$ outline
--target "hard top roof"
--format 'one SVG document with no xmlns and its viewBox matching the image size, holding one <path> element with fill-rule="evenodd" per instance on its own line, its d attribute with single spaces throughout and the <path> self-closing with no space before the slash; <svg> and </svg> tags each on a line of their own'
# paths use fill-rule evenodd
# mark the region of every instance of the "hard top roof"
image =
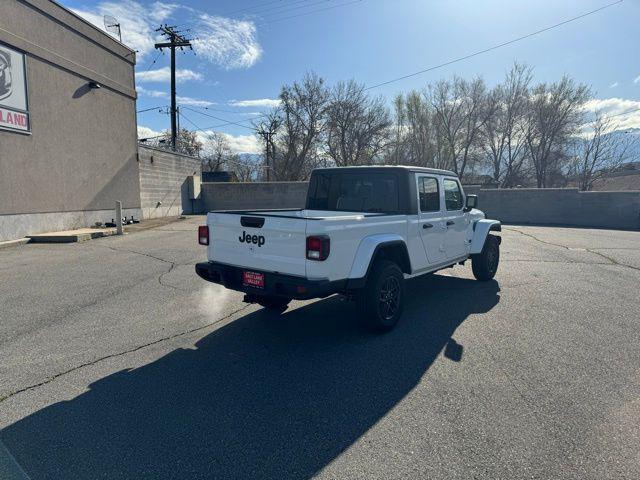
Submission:
<svg viewBox="0 0 640 480">
<path fill-rule="evenodd" d="M 423 173 L 452 176 L 457 177 L 457 175 L 452 171 L 448 170 L 406 165 L 364 165 L 362 166 L 332 167 L 320 168 L 314 169 L 314 171 L 345 171 L 365 169 L 376 170 L 396 170 L 411 171 Z"/>
</svg>

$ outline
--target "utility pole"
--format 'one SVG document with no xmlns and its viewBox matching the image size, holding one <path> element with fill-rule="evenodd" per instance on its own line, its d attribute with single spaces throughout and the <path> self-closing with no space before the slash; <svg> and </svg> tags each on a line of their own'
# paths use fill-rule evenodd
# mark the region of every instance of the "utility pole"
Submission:
<svg viewBox="0 0 640 480">
<path fill-rule="evenodd" d="M 171 148 L 176 151 L 177 141 L 177 117 L 176 94 L 176 69 L 175 52 L 176 48 L 183 50 L 185 46 L 193 50 L 190 40 L 185 37 L 177 30 L 175 26 L 169 26 L 165 24 L 159 27 L 156 31 L 161 32 L 164 37 L 169 41 L 161 43 L 156 43 L 154 48 L 161 50 L 164 48 L 170 48 L 171 74 L 171 105 L 170 109 L 171 119 Z"/>
<path fill-rule="evenodd" d="M 272 137 L 277 132 L 271 131 L 266 131 L 261 128 L 257 133 L 262 136 L 265 140 L 265 158 L 266 180 L 268 183 L 271 179 L 271 173 L 270 154 L 270 146 Z"/>
<path fill-rule="evenodd" d="M 180 115 L 179 106 L 176 106 L 176 127 L 177 125 L 176 131 L 179 135 L 180 129 Z"/>
</svg>

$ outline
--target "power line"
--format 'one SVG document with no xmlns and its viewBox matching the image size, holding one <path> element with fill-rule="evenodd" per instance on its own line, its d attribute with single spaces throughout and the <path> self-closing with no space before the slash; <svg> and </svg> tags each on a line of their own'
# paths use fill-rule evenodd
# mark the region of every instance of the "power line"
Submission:
<svg viewBox="0 0 640 480">
<path fill-rule="evenodd" d="M 242 123 L 230 121 L 216 116 L 195 110 L 186 106 L 184 106 L 181 108 L 186 109 L 217 120 L 223 122 L 227 122 L 227 125 L 236 125 L 250 130 L 255 131 L 255 128 L 246 126 L 241 124 Z M 247 120 L 242 120 L 245 121 L 249 121 L 254 119 L 245 119 Z"/>
<path fill-rule="evenodd" d="M 250 164 L 234 160 L 228 158 L 224 161 L 226 162 L 233 163 L 239 165 L 252 168 L 264 168 L 266 167 L 255 164 Z M 198 125 L 187 117 L 181 112 L 179 112 L 179 115 L 193 125 L 195 128 L 194 132 L 203 131 L 208 130 L 206 129 L 200 128 Z"/>
<path fill-rule="evenodd" d="M 611 118 L 632 113 L 636 111 L 640 111 L 640 107 L 638 107 L 627 111 L 611 115 L 607 115 L 608 118 Z"/>
<path fill-rule="evenodd" d="M 317 0 L 312 3 L 307 3 L 306 4 L 307 0 L 298 1 L 290 2 L 286 5 L 281 6 L 270 9 L 263 13 L 259 10 L 251 12 L 253 14 L 257 14 L 260 16 L 265 16 L 278 15 L 292 11 L 298 10 L 315 6 L 321 4 L 325 4 L 333 0 Z M 305 3 L 301 5 L 295 5 L 301 3 Z"/>
<path fill-rule="evenodd" d="M 226 110 L 197 105 L 192 105 L 193 107 L 200 108 L 207 110 L 225 113 L 237 114 L 241 115 L 245 115 L 254 113 L 255 112 L 240 112 L 236 110 Z M 256 112 L 256 113 L 260 113 L 260 115 L 254 117 L 257 118 L 268 115 L 261 112 Z M 196 113 L 200 113 L 202 112 L 198 112 Z"/>
<path fill-rule="evenodd" d="M 368 90 L 372 89 L 412 77 L 431 71 L 489 52 L 515 43 L 572 22 L 599 12 L 606 9 L 623 2 L 625 0 L 618 0 L 612 3 L 553 25 L 536 31 L 516 38 L 473 53 L 415 72 L 367 87 L 363 90 Z"/>
<path fill-rule="evenodd" d="M 199 131 L 201 130 L 199 126 L 192 121 L 181 112 L 179 112 L 179 116 L 183 118 L 197 129 L 197 130 L 194 131 Z"/>
<path fill-rule="evenodd" d="M 325 11 L 361 2 L 362 0 L 353 0 L 348 2 L 328 7 L 305 12 L 299 14 L 256 23 L 256 25 L 265 25 L 282 21 Z M 276 6 L 266 10 L 256 11 L 264 15 L 269 15 L 273 14 L 269 10 L 274 11 L 273 15 L 286 13 L 289 11 L 301 8 L 305 8 L 324 2 L 319 2 L 311 4 L 288 8 L 290 6 L 300 2 L 292 2 L 288 5 Z M 251 10 L 249 8 L 234 12 L 224 12 L 217 15 L 231 15 L 242 11 Z M 197 21 L 191 21 L 181 26 L 192 27 L 198 25 Z M 256 12 L 248 12 L 247 15 L 251 14 Z M 282 11 L 274 12 L 279 9 Z M 327 2 L 332 0 L 323 0 Z M 269 2 L 273 4 L 277 2 Z M 285 8 L 285 11 L 280 9 Z M 262 5 L 269 5 L 267 3 Z"/>
<path fill-rule="evenodd" d="M 300 17 L 333 9 L 348 6 L 353 4 L 362 2 L 364 0 L 355 0 L 340 4 L 339 4 L 324 8 L 302 13 L 295 15 L 284 17 L 266 21 L 259 23 L 259 25 L 266 25 Z"/>
<path fill-rule="evenodd" d="M 221 15 L 232 15 L 250 10 L 256 6 L 265 6 L 277 3 L 282 2 L 282 0 L 274 0 L 267 2 L 263 2 L 260 4 L 256 4 L 252 6 L 247 7 L 233 11 L 222 12 Z"/>
<path fill-rule="evenodd" d="M 286 2 L 283 4 L 282 0 L 276 0 L 259 4 L 233 11 L 228 11 L 215 14 L 219 16 L 232 16 L 237 14 L 246 12 L 245 16 L 260 14 L 267 15 L 272 13 L 270 12 L 283 13 L 285 12 L 293 5 L 307 2 L 312 0 L 296 0 L 292 2 Z M 182 27 L 192 27 L 196 25 L 197 21 L 190 21 L 184 24 L 181 24 Z M 304 8 L 306 5 L 302 5 L 294 8 Z M 272 5 L 276 3 L 282 3 L 279 5 Z M 330 0 L 322 0 L 325 1 L 332 1 Z M 281 10 L 285 8 L 284 12 Z M 256 10 L 255 7 L 259 7 Z"/>
<path fill-rule="evenodd" d="M 234 122 L 226 122 L 224 123 L 207 127 L 206 127 L 201 130 L 213 130 L 227 126 L 234 124 L 236 123 Z M 247 121 L 251 120 L 253 119 L 249 119 Z M 251 129 L 254 130 L 255 132 L 255 129 Z M 244 127 L 247 128 L 249 127 Z"/>
<path fill-rule="evenodd" d="M 152 66 L 156 63 L 159 57 L 162 53 L 161 49 L 160 51 L 158 51 L 153 61 L 152 61 L 144 72 L 145 73 L 149 71 Z"/>
<path fill-rule="evenodd" d="M 315 5 L 314 3 L 303 5 L 310 0 L 296 0 L 291 2 L 287 2 L 281 5 L 264 8 L 259 8 L 255 10 L 251 10 L 248 14 L 252 15 L 259 14 L 267 15 L 283 13 L 287 11 L 292 10 L 309 7 Z M 316 3 L 321 3 L 330 1 L 332 0 L 322 0 Z M 268 4 L 264 4 L 263 7 L 267 5 Z"/>
<path fill-rule="evenodd" d="M 640 111 L 640 107 L 636 107 L 626 111 L 615 114 L 608 115 L 604 115 L 604 120 L 606 120 L 620 116 L 629 114 L 638 111 Z M 597 120 L 592 120 L 585 122 L 582 124 L 583 126 L 595 124 Z"/>
<path fill-rule="evenodd" d="M 164 105 L 162 106 L 152 107 L 145 109 L 137 111 L 136 113 L 142 113 L 154 110 L 160 110 L 167 107 L 168 106 Z"/>
</svg>

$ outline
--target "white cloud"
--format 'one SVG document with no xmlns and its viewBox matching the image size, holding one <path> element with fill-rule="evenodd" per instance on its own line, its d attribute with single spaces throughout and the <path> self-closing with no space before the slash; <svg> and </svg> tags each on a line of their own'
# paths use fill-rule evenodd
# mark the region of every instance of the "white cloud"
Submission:
<svg viewBox="0 0 640 480">
<path fill-rule="evenodd" d="M 199 15 L 199 24 L 196 30 L 197 39 L 192 42 L 197 53 L 212 62 L 227 70 L 252 67 L 262 55 L 262 49 L 257 40 L 255 24 L 251 21 L 243 20 L 238 20 L 217 16 L 212 16 L 204 13 Z"/>
<path fill-rule="evenodd" d="M 208 15 L 185 5 L 157 1 L 150 5 L 144 5 L 135 0 L 104 0 L 95 5 L 73 9 L 73 11 L 104 31 L 103 15 L 112 15 L 120 23 L 123 43 L 138 52 L 138 59 L 141 59 L 154 50 L 154 45 L 161 37 L 155 30 L 159 24 L 173 16 L 178 9 L 186 13 L 186 23 L 196 24 L 191 33 L 196 39 L 192 41 L 195 50 L 205 59 L 227 70 L 252 67 L 262 55 L 262 49 L 257 39 L 257 32 L 255 22 L 248 20 L 237 20 L 225 17 Z"/>
<path fill-rule="evenodd" d="M 229 105 L 236 107 L 258 107 L 256 108 L 265 107 L 276 107 L 280 105 L 281 101 L 278 99 L 273 99 L 263 98 L 265 99 L 241 100 L 233 100 L 229 102 Z"/>
<path fill-rule="evenodd" d="M 160 136 L 162 133 L 145 126 L 138 125 L 137 128 L 137 132 L 138 138 L 150 138 Z"/>
<path fill-rule="evenodd" d="M 184 105 L 195 106 L 206 107 L 215 105 L 215 102 L 213 102 L 206 100 L 192 98 L 190 97 L 176 96 L 176 100 L 178 104 Z"/>
<path fill-rule="evenodd" d="M 255 135 L 240 135 L 236 136 L 229 134 L 224 134 L 228 141 L 231 149 L 236 153 L 247 153 L 258 154 L 262 153 L 262 146 L 259 141 Z"/>
<path fill-rule="evenodd" d="M 633 82 L 636 83 L 640 83 L 640 75 L 636 77 Z"/>
<path fill-rule="evenodd" d="M 640 128 L 640 101 L 614 97 L 602 99 L 592 99 L 585 104 L 584 109 L 588 112 L 594 114 L 598 112 L 605 116 L 610 116 L 613 123 L 612 131 L 619 130 L 624 130 L 636 128 Z"/>
<path fill-rule="evenodd" d="M 168 98 L 169 96 L 168 92 L 156 90 L 152 90 L 146 89 L 141 86 L 137 86 L 136 89 L 138 94 L 142 96 L 146 96 L 156 98 Z"/>
<path fill-rule="evenodd" d="M 198 106 L 203 107 L 207 107 L 211 106 L 216 105 L 216 103 L 208 100 L 198 99 L 190 97 L 182 96 L 176 96 L 176 100 L 179 105 Z M 151 90 L 147 89 L 141 86 L 137 86 L 136 90 L 140 96 L 144 96 L 154 98 L 162 98 L 169 99 L 169 91 Z"/>
<path fill-rule="evenodd" d="M 227 133 L 217 132 L 224 136 L 227 141 L 232 152 L 240 154 L 246 153 L 251 154 L 262 154 L 262 145 L 258 138 L 254 135 L 234 135 Z M 138 138 L 153 138 L 164 134 L 167 131 L 157 131 L 142 125 L 138 125 L 137 130 Z M 207 137 L 214 131 L 208 130 L 203 132 L 196 132 L 197 139 L 204 144 L 207 140 Z"/>
<path fill-rule="evenodd" d="M 103 1 L 92 7 L 85 7 L 71 10 L 104 31 L 103 15 L 110 15 L 116 18 L 120 24 L 123 43 L 137 51 L 138 60 L 142 58 L 154 49 L 154 45 L 157 35 L 155 31 L 157 24 L 167 19 L 177 9 L 179 5 L 160 2 L 155 2 L 150 6 L 144 6 L 135 0 L 121 0 L 117 1 Z M 114 33 L 110 35 L 117 37 Z"/>
<path fill-rule="evenodd" d="M 609 85 L 609 88 L 615 88 L 620 84 L 617 82 L 613 82 L 613 83 Z"/>
<path fill-rule="evenodd" d="M 232 152 L 240 154 L 244 153 L 257 154 L 261 154 L 263 146 L 259 140 L 255 135 L 234 135 L 221 132 L 216 132 L 224 136 L 227 141 Z M 214 132 L 210 130 L 208 130 L 201 132 L 197 132 L 197 138 L 204 144 L 207 140 L 208 136 Z"/>
<path fill-rule="evenodd" d="M 164 67 L 159 69 L 141 72 L 136 75 L 136 80 L 140 82 L 169 82 L 171 76 L 170 67 Z M 181 82 L 193 80 L 197 81 L 203 78 L 202 74 L 188 69 L 176 69 L 176 81 Z"/>
<path fill-rule="evenodd" d="M 166 3 L 159 1 L 155 1 L 151 6 L 149 13 L 149 17 L 154 23 L 159 23 L 165 20 L 175 12 L 180 6 L 179 4 L 171 3 Z"/>
</svg>

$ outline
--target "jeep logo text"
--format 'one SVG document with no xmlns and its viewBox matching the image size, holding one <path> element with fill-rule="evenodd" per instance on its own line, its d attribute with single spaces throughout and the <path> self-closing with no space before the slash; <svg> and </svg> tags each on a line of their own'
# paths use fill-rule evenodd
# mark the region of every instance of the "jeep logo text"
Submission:
<svg viewBox="0 0 640 480">
<path fill-rule="evenodd" d="M 258 245 L 258 247 L 261 247 L 265 242 L 265 237 L 260 235 L 248 235 L 244 230 L 241 237 L 239 237 L 239 241 L 241 242 L 245 242 L 249 244 L 253 243 Z"/>
</svg>

